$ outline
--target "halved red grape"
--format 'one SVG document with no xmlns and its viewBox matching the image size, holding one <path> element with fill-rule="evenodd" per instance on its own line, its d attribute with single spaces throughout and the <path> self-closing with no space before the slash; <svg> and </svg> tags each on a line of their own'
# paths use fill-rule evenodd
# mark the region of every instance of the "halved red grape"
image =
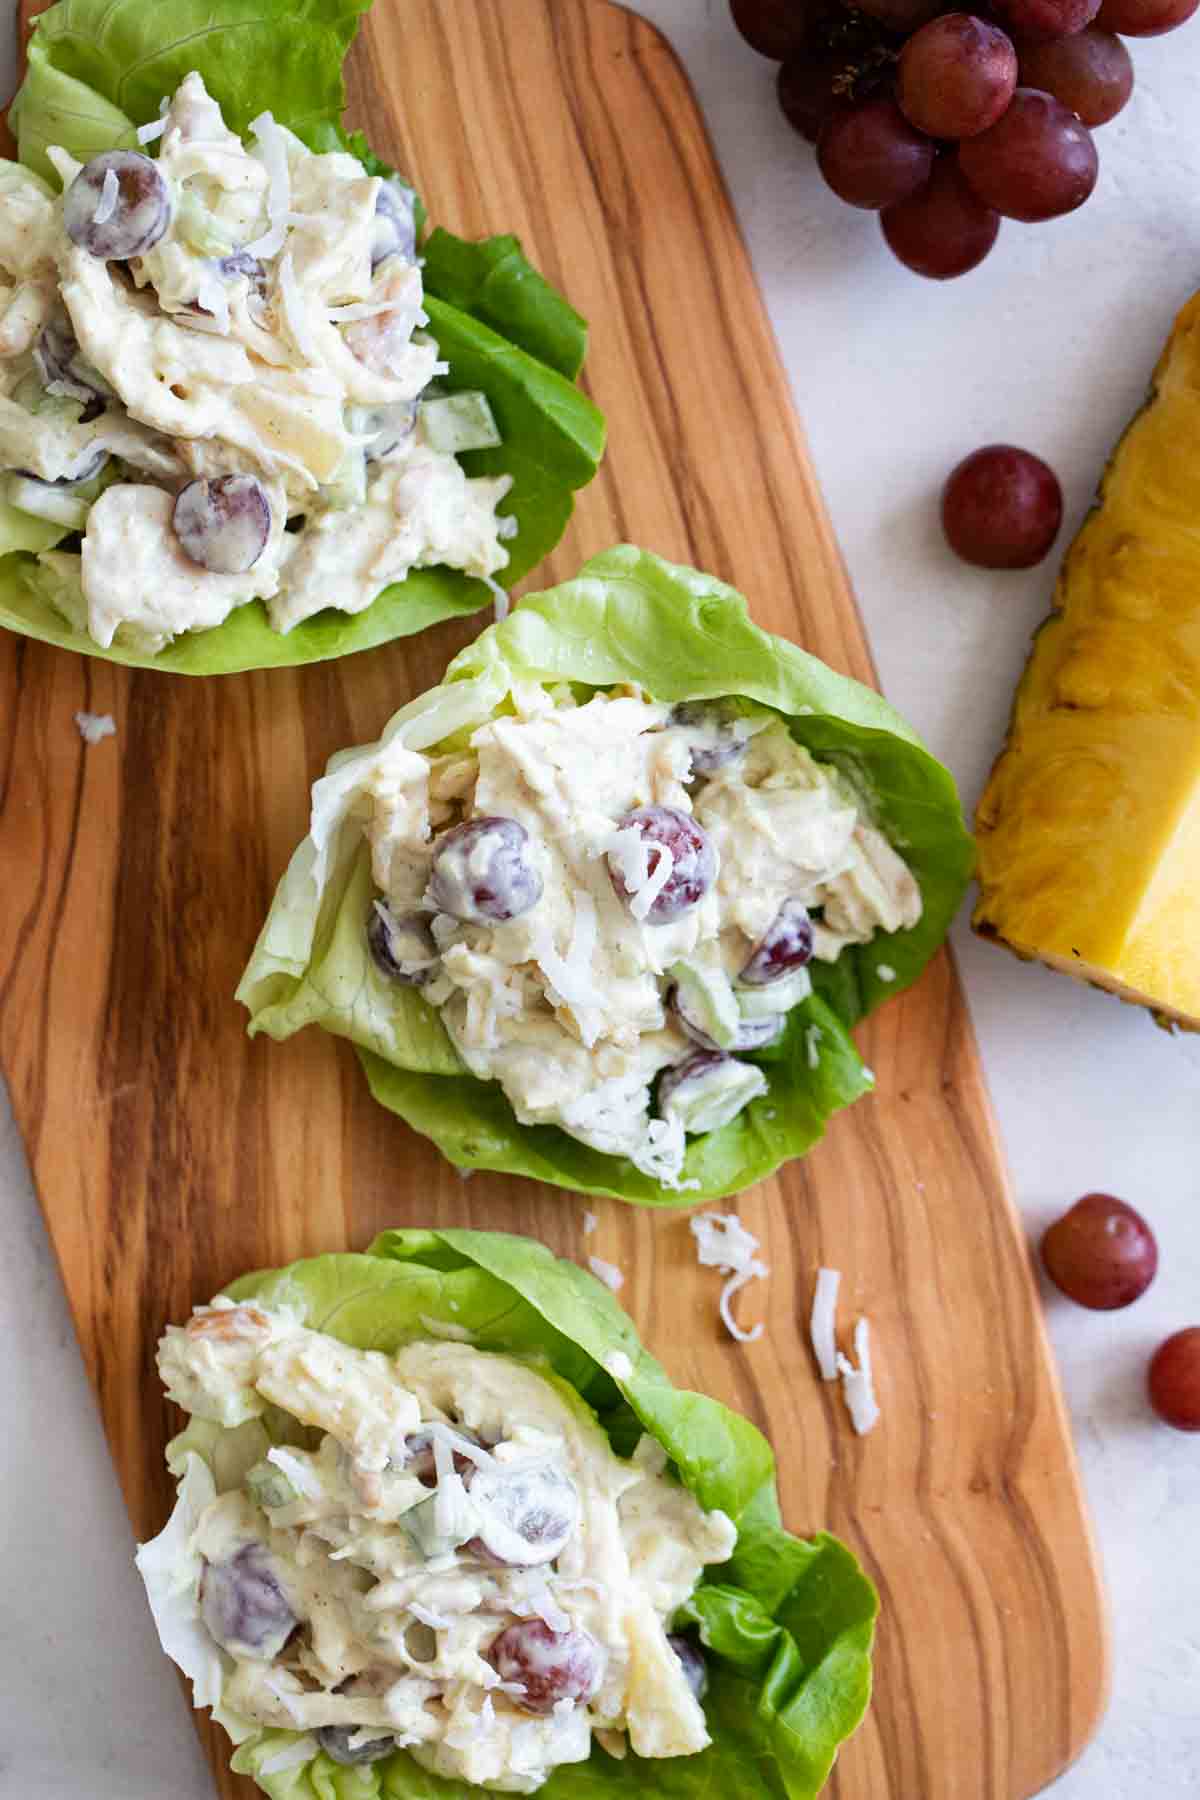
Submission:
<svg viewBox="0 0 1200 1800">
<path fill-rule="evenodd" d="M 277 1655 L 299 1622 L 285 1595 L 269 1550 L 259 1541 L 244 1544 L 226 1561 L 205 1563 L 199 1593 L 201 1617 L 212 1638 L 223 1648 L 252 1659 L 270 1661 Z"/>
<path fill-rule="evenodd" d="M 385 976 L 405 985 L 422 986 L 432 978 L 438 963 L 438 953 L 426 915 L 410 912 L 397 915 L 381 901 L 375 901 L 366 926 L 368 947 L 376 965 Z"/>
<path fill-rule="evenodd" d="M 1026 222 L 1038 222 L 1072 212 L 1089 197 L 1097 181 L 1098 157 L 1091 135 L 1080 119 L 1052 95 L 1032 88 L 1018 88 L 1007 111 L 989 130 L 960 144 L 958 155 L 964 176 L 982 201 L 1006 216 Z"/>
<path fill-rule="evenodd" d="M 702 1701 L 708 1688 L 709 1678 L 707 1661 L 702 1650 L 691 1637 L 680 1634 L 669 1634 L 667 1640 L 679 1660 L 685 1680 L 697 1701 Z"/>
<path fill-rule="evenodd" d="M 583 1631 L 555 1632 L 540 1619 L 527 1619 L 511 1625 L 495 1639 L 485 1655 L 503 1681 L 520 1684 L 523 1692 L 514 1698 L 523 1711 L 539 1715 L 549 1715 L 560 1701 L 586 1702 L 596 1690 L 601 1677 L 601 1654 L 596 1641 Z"/>
<path fill-rule="evenodd" d="M 1128 49 L 1117 35 L 1093 25 L 1074 35 L 1040 44 L 1018 44 L 1021 83 L 1051 94 L 1078 115 L 1089 128 L 1099 127 L 1114 118 L 1128 102 L 1134 86 L 1134 68 Z"/>
<path fill-rule="evenodd" d="M 1127 36 L 1142 37 L 1160 35 L 1176 29 L 1190 19 L 1197 10 L 1200 0 L 1103 0 L 1095 22 L 1105 30 Z"/>
<path fill-rule="evenodd" d="M 126 260 L 144 255 L 163 237 L 172 216 L 168 186 L 152 159 L 136 151 L 110 149 L 85 162 L 67 190 L 63 202 L 63 224 L 71 241 L 99 260 Z"/>
<path fill-rule="evenodd" d="M 891 98 L 882 97 L 863 101 L 829 118 L 821 129 L 817 145 L 818 165 L 827 184 L 846 204 L 878 211 L 905 198 L 927 183 L 934 161 L 934 143 L 911 125 Z"/>
<path fill-rule="evenodd" d="M 716 855 L 709 838 L 695 819 L 673 807 L 649 806 L 629 812 L 618 821 L 618 830 L 635 830 L 648 845 L 648 876 L 653 879 L 659 868 L 664 849 L 672 858 L 671 872 L 645 914 L 646 923 L 656 925 L 669 923 L 701 902 L 711 888 L 716 875 Z M 614 890 L 633 907 L 638 895 L 628 887 L 617 856 L 611 850 L 606 859 Z"/>
<path fill-rule="evenodd" d="M 746 42 L 763 56 L 781 62 L 802 47 L 808 33 L 812 9 L 806 0 L 730 0 L 730 11 L 734 25 Z"/>
<path fill-rule="evenodd" d="M 261 297 L 266 292 L 266 273 L 265 266 L 259 258 L 243 250 L 233 253 L 219 260 L 218 267 L 222 275 L 229 279 L 244 277 Z"/>
<path fill-rule="evenodd" d="M 254 476 L 232 474 L 209 480 L 199 479 L 188 483 L 178 495 L 173 510 L 173 528 L 186 555 L 194 562 L 214 573 L 231 574 L 247 572 L 259 559 L 268 542 L 272 522 L 270 505 L 264 486 Z"/>
<path fill-rule="evenodd" d="M 813 958 L 814 932 L 807 908 L 801 900 L 793 897 L 783 902 L 775 918 L 741 970 L 738 979 L 747 986 L 759 986 L 775 982 L 806 966 Z"/>
<path fill-rule="evenodd" d="M 394 1736 L 370 1739 L 356 1744 L 351 1741 L 362 1736 L 363 1727 L 355 1725 L 347 1726 L 321 1726 L 315 1734 L 322 1750 L 335 1762 L 343 1766 L 355 1766 L 373 1763 L 393 1755 L 398 1747 Z"/>
<path fill-rule="evenodd" d="M 529 912 L 541 898 L 544 882 L 533 860 L 528 832 L 516 819 L 484 815 L 464 822 L 443 833 L 435 842 L 428 898 L 438 910 L 462 921 L 485 924 L 505 922 Z"/>
<path fill-rule="evenodd" d="M 784 63 L 779 72 L 777 89 L 780 107 L 788 121 L 809 142 L 815 143 L 825 122 L 833 116 L 850 108 L 853 102 L 845 90 L 845 59 L 832 54 L 813 56 L 801 52 Z"/>
<path fill-rule="evenodd" d="M 389 257 L 397 254 L 407 261 L 411 261 L 415 253 L 415 217 L 412 193 L 401 182 L 384 180 L 377 194 L 371 257 L 372 270 Z"/>
<path fill-rule="evenodd" d="M 1073 34 L 1088 25 L 1098 12 L 1100 0 L 993 0 L 990 9 L 1010 34 L 1028 41 L 1045 41 Z"/>
<path fill-rule="evenodd" d="M 1147 1375 L 1148 1392 L 1152 1408 L 1164 1422 L 1178 1430 L 1193 1432 L 1200 1431 L 1200 1327 L 1190 1327 L 1177 1332 L 1165 1340 L 1152 1358 Z"/>
<path fill-rule="evenodd" d="M 966 182 L 953 155 L 942 155 L 937 159 L 929 183 L 917 193 L 881 213 L 881 229 L 890 249 L 907 267 L 926 278 L 942 280 L 956 278 L 976 267 L 992 249 L 1000 228 L 1000 214 L 983 203 Z"/>
<path fill-rule="evenodd" d="M 553 1465 L 531 1459 L 477 1471 L 470 1492 L 481 1521 L 479 1535 L 471 1543 L 481 1545 L 495 1563 L 509 1566 L 530 1567 L 555 1561 L 577 1529 L 580 1515 L 578 1495 L 572 1480 Z"/>
<path fill-rule="evenodd" d="M 941 507 L 943 529 L 951 548 L 968 564 L 991 569 L 1031 568 L 1049 552 L 1062 522 L 1062 496 L 1059 481 L 1051 468 L 1032 453 L 1010 445 L 991 445 L 977 450 L 957 465 L 944 486 Z"/>
<path fill-rule="evenodd" d="M 1083 1196 L 1045 1232 L 1041 1245 L 1042 1261 L 1051 1280 L 1069 1299 L 1092 1310 L 1114 1310 L 1130 1305 L 1144 1293 L 1153 1281 L 1158 1265 L 1157 1244 L 1150 1226 L 1135 1209 L 1112 1195 L 1093 1193 Z"/>
<path fill-rule="evenodd" d="M 897 99 L 903 112 L 915 128 L 938 139 L 959 139 L 977 134 L 995 123 L 1008 106 L 1017 83 L 1017 54 L 1010 39 L 996 26 L 971 14 L 959 12 L 942 15 L 920 29 L 905 45 L 899 61 Z"/>
</svg>

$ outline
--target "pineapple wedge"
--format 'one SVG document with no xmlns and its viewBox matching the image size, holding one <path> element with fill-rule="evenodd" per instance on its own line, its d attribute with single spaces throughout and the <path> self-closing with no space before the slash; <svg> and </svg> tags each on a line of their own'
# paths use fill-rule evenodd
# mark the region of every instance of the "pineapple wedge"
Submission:
<svg viewBox="0 0 1200 1800">
<path fill-rule="evenodd" d="M 1162 1024 L 1200 1031 L 1200 294 L 1183 308 L 1158 366 L 1149 402 L 1127 430 L 1105 474 L 1098 502 L 1064 560 L 1051 615 L 1038 634 L 1015 700 L 1009 735 L 978 807 L 980 893 L 974 928 L 1017 952 L 1150 1008 Z"/>
</svg>

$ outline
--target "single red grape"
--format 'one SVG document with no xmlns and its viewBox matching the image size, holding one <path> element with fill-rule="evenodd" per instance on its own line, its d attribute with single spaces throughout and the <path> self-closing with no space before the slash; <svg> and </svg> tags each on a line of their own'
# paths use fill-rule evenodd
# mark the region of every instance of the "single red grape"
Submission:
<svg viewBox="0 0 1200 1800">
<path fill-rule="evenodd" d="M 1151 1406 L 1162 1420 L 1176 1429 L 1191 1432 L 1200 1431 L 1200 1327 L 1190 1327 L 1173 1334 L 1157 1350 L 1149 1365 L 1147 1384 Z"/>
<path fill-rule="evenodd" d="M 921 28 L 905 45 L 899 61 L 897 96 L 901 109 L 913 125 L 935 139 L 959 139 L 978 134 L 996 122 L 1007 108 L 1017 83 L 1017 55 L 1009 38 L 996 26 L 969 13 L 947 13 Z"/>
<path fill-rule="evenodd" d="M 1073 36 L 1038 44 L 1018 44 L 1021 85 L 1048 92 L 1076 114 L 1089 129 L 1105 124 L 1117 115 L 1127 103 L 1134 87 L 1134 68 L 1127 46 L 1116 35 L 1093 24 Z"/>
<path fill-rule="evenodd" d="M 981 200 L 1005 216 L 1027 222 L 1039 222 L 1073 211 L 1089 197 L 1096 183 L 1099 162 L 1091 134 L 1074 113 L 1048 93 L 1023 87 L 1018 88 L 1006 113 L 987 131 L 963 142 L 958 153 L 963 174 Z"/>
<path fill-rule="evenodd" d="M 1100 0 L 993 0 L 990 9 L 1010 34 L 1031 41 L 1044 41 L 1073 34 L 1091 22 L 1099 10 Z"/>
<path fill-rule="evenodd" d="M 795 896 L 784 900 L 776 916 L 742 968 L 738 978 L 741 983 L 751 986 L 767 985 L 791 975 L 811 962 L 814 943 L 813 926 L 805 903 Z"/>
<path fill-rule="evenodd" d="M 109 149 L 84 164 L 67 189 L 63 199 L 63 225 L 70 240 L 99 260 L 127 260 L 145 255 L 164 234 L 171 220 L 171 197 L 167 183 L 151 158 L 137 151 Z"/>
<path fill-rule="evenodd" d="M 434 841 L 428 897 L 439 911 L 461 920 L 478 924 L 504 922 L 523 915 L 541 900 L 543 879 L 533 860 L 528 831 L 516 820 L 502 816 L 480 815 L 448 829 Z"/>
<path fill-rule="evenodd" d="M 992 249 L 1000 227 L 999 214 L 981 201 L 964 179 L 955 156 L 945 154 L 936 160 L 930 181 L 916 193 L 881 213 L 883 235 L 894 255 L 911 270 L 928 278 L 941 280 L 959 277 L 978 265 Z"/>
<path fill-rule="evenodd" d="M 845 64 L 843 59 L 832 54 L 813 57 L 800 53 L 786 61 L 779 70 L 777 89 L 780 107 L 790 124 L 809 142 L 815 143 L 826 120 L 838 113 L 849 110 L 853 102 L 844 91 Z"/>
<path fill-rule="evenodd" d="M 781 62 L 803 47 L 809 28 L 809 7 L 801 0 L 731 0 L 730 8 L 734 25 L 748 44 L 766 58 Z"/>
<path fill-rule="evenodd" d="M 946 482 L 941 503 L 943 529 L 951 548 L 966 562 L 986 569 L 1031 568 L 1047 554 L 1058 532 L 1062 516 L 1062 495 L 1057 477 L 1045 462 L 1026 451 L 1009 445 L 991 445 L 976 451 L 957 465 Z"/>
<path fill-rule="evenodd" d="M 1178 28 L 1194 15 L 1200 0 L 1104 0 L 1095 20 L 1104 30 L 1137 37 L 1160 35 Z"/>
<path fill-rule="evenodd" d="M 584 1702 L 594 1693 L 602 1673 L 597 1643 L 584 1631 L 553 1632 L 541 1619 L 524 1619 L 508 1627 L 492 1643 L 485 1656 L 504 1682 L 520 1684 L 522 1692 L 514 1697 L 520 1709 L 534 1714 L 549 1715 L 561 1700 Z"/>
<path fill-rule="evenodd" d="M 644 916 L 649 925 L 667 924 L 699 903 L 711 888 L 716 876 L 716 854 L 707 834 L 694 818 L 672 807 L 646 806 L 624 815 L 618 822 L 618 829 L 637 832 L 648 846 L 646 869 L 649 878 L 656 875 L 664 848 L 671 857 L 671 869 Z M 610 878 L 617 894 L 629 903 L 636 918 L 641 912 L 637 894 L 627 885 L 622 858 L 610 851 L 607 858 Z"/>
<path fill-rule="evenodd" d="M 1046 1272 L 1058 1288 L 1077 1304 L 1093 1310 L 1115 1310 L 1132 1304 L 1148 1289 L 1156 1274 L 1158 1262 L 1157 1244 L 1150 1226 L 1136 1210 L 1116 1197 L 1092 1192 L 1079 1200 L 1049 1228 L 1042 1239 L 1041 1252 Z"/>
<path fill-rule="evenodd" d="M 926 184 L 932 169 L 935 151 L 931 140 L 913 128 L 893 100 L 881 97 L 863 102 L 828 119 L 820 132 L 817 149 L 819 167 L 828 186 L 845 202 L 857 207 L 875 210 L 895 204 Z"/>
</svg>

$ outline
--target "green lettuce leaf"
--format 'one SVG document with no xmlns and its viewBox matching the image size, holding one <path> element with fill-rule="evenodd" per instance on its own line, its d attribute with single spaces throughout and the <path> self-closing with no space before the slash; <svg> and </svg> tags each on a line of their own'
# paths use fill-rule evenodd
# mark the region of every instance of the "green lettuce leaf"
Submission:
<svg viewBox="0 0 1200 1800">
<path fill-rule="evenodd" d="M 690 1140 L 682 1191 L 666 1190 L 625 1160 L 590 1149 L 553 1126 L 521 1126 L 499 1087 L 466 1074 L 436 1014 L 417 993 L 381 977 L 367 950 L 364 929 L 374 891 L 357 805 L 359 776 L 369 768 L 377 746 L 342 754 L 314 793 L 312 833 L 292 859 L 237 994 L 251 1013 L 250 1030 L 284 1039 L 311 1022 L 351 1039 L 358 1048 L 373 1094 L 461 1166 L 516 1173 L 573 1189 L 651 1205 L 690 1205 L 735 1193 L 813 1146 L 831 1116 L 872 1087 L 848 1031 L 863 1014 L 916 979 L 948 929 L 968 881 L 973 855 L 952 780 L 881 697 L 751 623 L 742 596 L 716 580 L 625 545 L 590 561 L 577 579 L 526 601 L 453 660 L 442 685 L 398 713 L 384 732 L 422 750 L 467 733 L 493 715 L 516 680 L 569 681 L 592 689 L 633 681 L 664 702 L 739 694 L 784 714 L 795 738 L 842 771 L 875 821 L 905 857 L 922 889 L 923 915 L 917 927 L 845 950 L 835 965 L 816 968 L 814 994 L 791 1014 L 784 1039 L 754 1057 L 768 1078 L 768 1091 L 722 1130 Z"/>
<path fill-rule="evenodd" d="M 678 1621 L 697 1630 L 708 1651 L 711 1684 L 705 1703 L 713 1744 L 697 1757 L 616 1762 L 597 1746 L 586 1764 L 561 1767 L 539 1791 L 549 1800 L 579 1800 L 634 1791 L 653 1800 L 696 1800 L 713 1790 L 744 1800 L 813 1800 L 826 1780 L 840 1744 L 854 1731 L 869 1703 L 876 1594 L 848 1549 L 826 1533 L 803 1541 L 780 1524 L 773 1456 L 758 1430 L 713 1399 L 674 1388 L 607 1287 L 532 1240 L 488 1232 L 403 1230 L 384 1232 L 364 1255 L 329 1255 L 244 1277 L 226 1290 L 232 1298 L 291 1308 L 309 1325 L 354 1346 L 387 1352 L 430 1335 L 430 1321 L 470 1331 L 477 1348 L 536 1359 L 575 1390 L 624 1455 L 644 1428 L 660 1441 L 678 1475 L 706 1508 L 726 1510 L 739 1528 L 738 1544 L 731 1562 L 709 1571 Z M 322 1754 L 273 1770 L 270 1766 L 309 1746 L 297 1733 L 267 1731 L 247 1739 L 232 1758 L 235 1771 L 252 1775 L 273 1800 L 470 1800 L 470 1785 L 429 1775 L 402 1753 L 374 1765 L 343 1769 Z M 212 1459 L 211 1435 L 193 1427 L 171 1446 L 175 1464 L 184 1446 Z M 616 1354 L 629 1358 L 629 1375 L 610 1374 Z"/>
<path fill-rule="evenodd" d="M 111 0 L 61 0 L 36 22 L 26 76 L 9 114 L 24 164 L 57 183 L 44 149 L 57 142 L 82 159 L 115 144 L 133 144 L 136 125 L 157 116 L 160 99 L 197 68 L 233 128 L 243 132 L 258 113 L 268 109 L 318 151 L 346 147 L 364 159 L 371 173 L 394 174 L 368 147 L 361 133 L 347 135 L 339 124 L 345 100 L 342 64 L 369 0 L 172 0 L 172 5 L 113 5 Z M 510 475 L 513 489 L 499 510 L 519 524 L 501 580 L 513 587 L 556 545 L 572 513 L 575 492 L 594 476 L 604 449 L 604 419 L 574 384 L 584 353 L 587 329 L 572 308 L 527 262 L 515 238 L 494 238 L 475 245 L 436 230 L 428 240 L 427 309 L 450 372 L 444 384 L 452 391 L 483 389 L 505 441 L 499 448 L 463 456 L 468 474 Z M 113 662 L 196 675 L 303 664 L 366 650 L 454 616 L 476 613 L 493 598 L 487 584 L 444 567 L 418 571 L 384 591 L 363 614 L 322 613 L 283 636 L 271 629 L 264 604 L 252 601 L 214 629 L 186 635 L 152 656 L 117 645 L 102 650 L 86 633 L 76 575 L 37 563 L 34 553 L 48 547 L 42 532 L 25 544 L 0 537 L 0 626 Z M 418 230 L 426 211 L 416 198 Z"/>
</svg>

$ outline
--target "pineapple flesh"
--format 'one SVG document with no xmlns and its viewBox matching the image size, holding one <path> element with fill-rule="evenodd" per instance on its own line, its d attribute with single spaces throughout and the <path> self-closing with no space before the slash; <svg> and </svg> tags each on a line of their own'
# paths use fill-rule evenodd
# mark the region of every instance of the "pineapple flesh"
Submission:
<svg viewBox="0 0 1200 1800">
<path fill-rule="evenodd" d="M 1039 632 L 1016 697 L 1009 735 L 978 807 L 980 888 L 974 928 L 1014 950 L 1150 1008 L 1162 1023 L 1200 1031 L 1200 293 L 1182 311 L 1156 371 L 1151 397 L 1120 443 L 1104 478 L 1098 501 L 1064 560 L 1051 615 Z"/>
</svg>

